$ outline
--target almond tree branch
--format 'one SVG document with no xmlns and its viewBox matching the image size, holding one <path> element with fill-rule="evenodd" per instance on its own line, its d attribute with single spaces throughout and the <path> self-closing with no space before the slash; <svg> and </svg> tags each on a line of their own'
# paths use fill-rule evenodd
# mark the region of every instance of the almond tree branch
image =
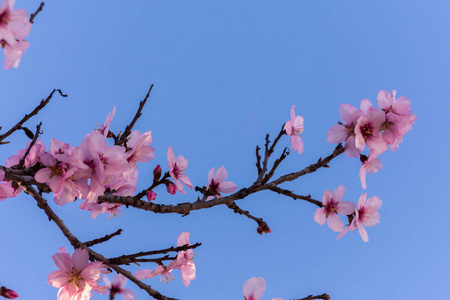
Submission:
<svg viewBox="0 0 450 300">
<path fill-rule="evenodd" d="M 50 207 L 45 199 L 32 187 L 30 183 L 24 182 L 18 182 L 23 187 L 25 192 L 33 197 L 37 201 L 38 207 L 44 210 L 49 219 L 53 221 L 57 225 L 64 235 L 75 249 L 78 248 L 86 249 L 88 252 L 91 260 L 101 261 L 103 263 L 129 279 L 142 289 L 146 291 L 149 295 L 156 299 L 161 300 L 178 300 L 176 299 L 167 297 L 161 294 L 150 286 L 142 282 L 138 279 L 130 272 L 122 268 L 117 265 L 113 264 L 105 257 L 99 253 L 96 252 L 87 247 L 85 243 L 81 242 L 75 235 L 73 235 L 63 222 Z"/>
<path fill-rule="evenodd" d="M 121 234 L 123 231 L 122 229 L 118 229 L 117 231 L 111 234 L 108 234 L 101 238 L 99 238 L 89 241 L 85 242 L 86 247 L 91 247 L 91 246 L 105 242 L 116 236 Z"/>
<path fill-rule="evenodd" d="M 243 215 L 257 222 L 259 227 L 260 225 L 266 224 L 263 220 L 262 218 L 258 218 L 252 215 L 247 211 L 243 210 L 236 205 L 235 202 L 230 203 L 232 204 L 228 204 L 226 205 L 236 213 Z"/>
<path fill-rule="evenodd" d="M 125 130 L 118 140 L 115 144 L 118 145 L 122 146 L 126 145 L 127 139 L 130 134 L 132 129 L 139 118 L 142 114 L 142 110 L 146 103 L 148 98 L 149 98 L 151 91 L 153 87 L 153 83 L 149 89 L 145 97 L 142 101 L 140 101 L 138 109 L 134 117 L 130 123 L 130 124 L 126 126 Z"/>
<path fill-rule="evenodd" d="M 269 142 L 269 134 L 267 134 L 265 140 L 266 140 L 265 147 L 264 159 L 262 163 L 262 170 L 259 163 L 261 158 L 259 154 L 259 148 L 258 146 L 256 152 L 257 157 L 258 177 L 257 181 L 256 179 L 256 184 L 260 184 L 262 182 L 263 178 L 263 177 L 266 173 L 268 169 L 267 168 L 268 161 L 271 155 L 274 151 L 274 149 L 276 145 L 280 139 L 285 133 L 284 129 L 284 125 L 283 125 L 278 135 L 275 139 L 269 149 L 270 140 Z"/>
<path fill-rule="evenodd" d="M 32 14 L 30 16 L 29 22 L 32 23 L 34 23 L 34 19 L 37 15 L 39 13 L 42 11 L 45 3 L 43 2 L 41 2 L 40 5 L 36 11 Z"/>
<path fill-rule="evenodd" d="M 278 193 L 278 194 L 282 194 L 292 198 L 295 200 L 299 199 L 304 200 L 311 203 L 316 205 L 321 208 L 323 207 L 323 206 L 322 202 L 318 201 L 319 200 L 312 199 L 310 195 L 306 196 L 299 195 L 295 194 L 291 191 L 277 187 L 275 186 L 276 187 L 271 187 L 270 190 L 271 190 Z"/>
<path fill-rule="evenodd" d="M 49 95 L 46 99 L 42 99 L 40 103 L 30 114 L 26 114 L 19 122 L 8 131 L 4 134 L 0 135 L 0 142 L 1 142 L 10 135 L 17 130 L 21 129 L 23 124 L 27 121 L 32 117 L 38 114 L 38 112 L 46 106 L 49 102 L 55 92 L 57 92 L 63 97 L 67 97 L 67 95 L 62 93 L 63 92 L 59 89 L 54 89 Z"/>
</svg>

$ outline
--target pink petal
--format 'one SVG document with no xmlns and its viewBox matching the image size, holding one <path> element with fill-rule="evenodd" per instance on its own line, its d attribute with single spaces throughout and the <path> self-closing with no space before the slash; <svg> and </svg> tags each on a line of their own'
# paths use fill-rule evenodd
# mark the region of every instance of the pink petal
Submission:
<svg viewBox="0 0 450 300">
<path fill-rule="evenodd" d="M 330 128 L 327 133 L 327 141 L 331 143 L 340 143 L 344 142 L 348 135 L 347 128 L 346 129 L 343 125 L 337 124 Z"/>
<path fill-rule="evenodd" d="M 60 288 L 65 285 L 70 278 L 69 277 L 67 274 L 67 272 L 61 270 L 57 270 L 49 274 L 48 277 L 47 283 L 56 288 Z"/>
<path fill-rule="evenodd" d="M 336 215 L 332 213 L 333 214 L 329 214 L 327 221 L 328 226 L 334 231 L 336 232 L 340 232 L 344 229 L 344 225 L 341 219 Z"/>
<path fill-rule="evenodd" d="M 89 255 L 87 250 L 85 249 L 76 248 L 72 256 L 73 266 L 74 270 L 78 272 L 83 270 L 87 267 L 89 260 Z"/>
<path fill-rule="evenodd" d="M 266 283 L 263 277 L 260 277 L 256 278 L 254 277 L 247 280 L 244 285 L 243 288 L 244 297 L 248 298 L 253 297 L 254 300 L 258 300 L 263 296 L 265 291 Z"/>
<path fill-rule="evenodd" d="M 232 182 L 228 181 L 226 182 L 222 182 L 219 186 L 219 192 L 224 193 L 230 193 L 234 192 L 237 188 L 237 186 Z"/>
<path fill-rule="evenodd" d="M 191 232 L 187 231 L 180 234 L 177 240 L 177 247 L 189 244 L 189 239 L 190 233 Z"/>
<path fill-rule="evenodd" d="M 341 201 L 345 193 L 346 189 L 346 187 L 342 185 L 339 185 L 333 192 L 332 197 L 334 201 L 333 202 L 335 203 Z"/>
<path fill-rule="evenodd" d="M 326 210 L 323 208 L 318 208 L 315 213 L 314 218 L 315 221 L 320 225 L 321 225 L 325 224 L 326 220 Z"/>
<path fill-rule="evenodd" d="M 191 182 L 188 177 L 184 174 L 180 174 L 179 176 L 179 180 L 182 182 L 188 187 L 192 189 L 193 189 L 193 186 Z"/>
<path fill-rule="evenodd" d="M 340 115 L 345 124 L 349 124 L 348 125 L 352 124 L 352 115 L 356 110 L 356 108 L 355 107 L 350 105 L 351 104 L 344 103 L 346 104 L 341 104 L 340 109 L 339 108 Z"/>
<path fill-rule="evenodd" d="M 217 171 L 214 178 L 215 179 L 214 182 L 217 183 L 221 183 L 226 179 L 227 175 L 227 173 L 224 167 L 225 166 L 221 166 Z"/>
<path fill-rule="evenodd" d="M 214 179 L 214 173 L 215 169 L 214 167 L 209 171 L 208 176 L 208 183 L 211 184 L 213 177 Z"/>
<path fill-rule="evenodd" d="M 356 207 L 355 203 L 347 201 L 340 201 L 337 207 L 338 214 L 339 213 L 343 215 L 350 215 L 354 212 L 355 212 Z"/>
<path fill-rule="evenodd" d="M 368 242 L 369 240 L 369 238 L 367 232 L 364 227 L 360 222 L 358 225 L 358 228 L 360 235 L 364 242 Z"/>
</svg>

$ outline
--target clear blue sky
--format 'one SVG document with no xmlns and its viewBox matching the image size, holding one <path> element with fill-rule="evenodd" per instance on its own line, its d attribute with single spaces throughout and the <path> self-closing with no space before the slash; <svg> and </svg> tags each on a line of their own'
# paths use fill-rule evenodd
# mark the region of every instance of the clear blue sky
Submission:
<svg viewBox="0 0 450 300">
<path fill-rule="evenodd" d="M 384 169 L 367 177 L 368 197 L 378 195 L 383 201 L 380 225 L 368 229 L 370 243 L 363 243 L 357 231 L 336 242 L 336 233 L 314 222 L 315 206 L 268 192 L 254 195 L 236 204 L 267 221 L 273 232 L 262 236 L 256 235 L 256 223 L 222 206 L 194 212 L 183 218 L 177 215 L 157 215 L 131 208 L 114 220 L 101 215 L 95 221 L 75 203 L 60 208 L 49 201 L 74 234 L 86 241 L 123 228 L 125 233 L 106 244 L 92 248 L 109 256 L 172 246 L 181 232 L 190 230 L 192 242 L 203 242 L 196 251 L 197 277 L 186 289 L 176 271 L 177 280 L 165 285 L 156 278 L 145 281 L 165 295 L 188 300 L 209 299 L 221 300 L 242 299 L 242 286 L 249 277 L 263 276 L 268 284 L 263 300 L 278 297 L 285 299 L 301 298 L 309 294 L 329 293 L 333 300 L 448 299 L 450 292 L 450 253 L 448 184 L 450 177 L 447 151 L 450 147 L 448 128 L 450 61 L 450 4 L 446 1 L 389 0 L 367 1 L 230 1 L 47 1 L 43 13 L 37 16 L 29 37 L 30 47 L 24 55 L 18 70 L 1 71 L 2 128 L 9 128 L 54 88 L 61 88 L 70 97 L 63 99 L 56 97 L 48 107 L 28 124 L 32 127 L 43 120 L 43 141 L 48 144 L 52 137 L 76 145 L 105 118 L 115 104 L 117 111 L 111 129 L 118 132 L 129 122 L 151 83 L 155 85 L 149 103 L 136 127 L 142 132 L 152 130 L 156 159 L 140 166 L 139 189 L 147 187 L 154 167 L 160 163 L 166 170 L 168 145 L 189 160 L 188 174 L 194 185 L 206 185 L 209 168 L 225 165 L 230 180 L 240 187 L 250 186 L 256 176 L 254 146 L 263 144 L 265 133 L 275 135 L 289 116 L 291 105 L 305 118 L 304 154 L 291 153 L 275 176 L 301 169 L 331 152 L 334 146 L 326 141 L 326 131 L 340 120 L 339 105 L 346 102 L 358 107 L 361 99 L 366 98 L 375 102 L 378 91 L 394 89 L 411 100 L 412 108 L 418 119 L 396 153 L 387 152 L 380 156 Z M 73 251 L 57 227 L 45 217 L 32 198 L 23 195 L 0 202 L 0 282 L 20 292 L 20 299 L 56 299 L 57 290 L 46 283 L 48 274 L 57 269 L 50 257 L 62 246 Z M 340 184 L 348 186 L 345 200 L 356 202 L 363 191 L 358 178 L 359 161 L 342 156 L 331 163 L 331 168 L 318 171 L 284 187 L 320 200 L 325 189 L 332 190 Z M 19 133 L 11 138 L 11 145 L 2 146 L 1 157 L 3 162 L 28 141 Z M 159 203 L 193 202 L 198 195 L 193 191 L 172 198 L 159 189 Z M 35 11 L 38 1 L 17 0 L 15 7 Z M 128 284 L 137 294 L 137 299 L 149 299 L 146 294 Z M 279 146 L 289 146 L 288 138 L 284 138 Z"/>
</svg>

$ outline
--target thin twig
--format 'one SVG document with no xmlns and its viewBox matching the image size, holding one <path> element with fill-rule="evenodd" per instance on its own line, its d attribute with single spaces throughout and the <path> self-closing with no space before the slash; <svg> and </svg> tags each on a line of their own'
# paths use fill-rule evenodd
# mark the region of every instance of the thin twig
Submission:
<svg viewBox="0 0 450 300">
<path fill-rule="evenodd" d="M 290 152 L 289 148 L 285 148 L 279 158 L 274 162 L 273 166 L 269 172 L 265 175 L 263 181 L 262 179 L 262 184 L 264 184 L 269 181 L 272 176 L 273 176 L 275 171 L 280 164 L 290 153 Z"/>
<path fill-rule="evenodd" d="M 85 242 L 86 247 L 91 247 L 91 246 L 105 242 L 116 236 L 121 234 L 123 231 L 122 229 L 118 229 L 117 231 L 111 234 L 108 234 L 101 238 L 99 238 L 89 241 Z"/>
<path fill-rule="evenodd" d="M 319 201 L 311 198 L 310 196 L 304 196 L 295 194 L 291 191 L 277 187 L 271 187 L 270 190 L 271 190 L 278 193 L 278 194 L 282 194 L 292 198 L 295 200 L 299 199 L 304 200 L 308 202 L 316 205 L 319 207 L 323 207 L 323 206 L 322 202 Z"/>
<path fill-rule="evenodd" d="M 129 260 L 140 257 L 161 254 L 165 254 L 170 252 L 174 252 L 185 251 L 189 249 L 193 249 L 198 247 L 201 246 L 201 243 L 195 243 L 197 244 L 189 245 L 185 245 L 177 247 L 170 247 L 165 249 L 150 251 L 136 253 L 127 255 L 123 255 L 118 257 L 110 258 L 109 260 L 114 263 L 119 264 L 123 261 Z"/>
<path fill-rule="evenodd" d="M 43 2 L 41 2 L 40 5 L 36 11 L 32 14 L 30 16 L 29 22 L 32 23 L 34 23 L 34 19 L 37 15 L 39 13 L 42 11 L 45 3 Z"/>
<path fill-rule="evenodd" d="M 127 139 L 130 134 L 132 129 L 139 118 L 142 114 L 142 110 L 146 103 L 148 98 L 149 98 L 151 91 L 153 87 L 153 83 L 149 89 L 144 99 L 139 103 L 139 107 L 133 119 L 130 123 L 130 124 L 126 126 L 125 130 L 121 136 L 116 144 L 121 146 L 126 145 Z"/>
<path fill-rule="evenodd" d="M 262 184 L 263 178 L 263 177 L 266 173 L 268 171 L 267 166 L 269 159 L 271 155 L 274 151 L 274 149 L 280 139 L 285 133 L 284 129 L 284 125 L 283 125 L 278 135 L 275 139 L 269 149 L 270 140 L 269 142 L 269 134 L 267 134 L 265 140 L 266 140 L 265 144 L 265 148 L 264 159 L 262 163 L 262 168 L 261 172 L 258 172 L 258 178 L 255 183 L 258 184 Z M 258 156 L 257 159 L 258 161 Z"/>
<path fill-rule="evenodd" d="M 298 300 L 311 300 L 318 299 L 329 300 L 332 298 L 327 294 L 321 294 L 323 295 L 318 295 L 316 296 L 310 295 L 306 297 L 299 299 L 295 299 Z"/>
<path fill-rule="evenodd" d="M 0 135 L 0 142 L 17 130 L 21 129 L 22 125 L 32 117 L 38 114 L 38 112 L 46 106 L 49 102 L 55 92 L 57 92 L 63 97 L 67 97 L 67 95 L 62 93 L 63 92 L 59 89 L 54 89 L 49 95 L 46 99 L 42 99 L 40 103 L 30 114 L 26 114 L 16 125 L 12 127 L 9 131 L 2 135 Z"/>
</svg>

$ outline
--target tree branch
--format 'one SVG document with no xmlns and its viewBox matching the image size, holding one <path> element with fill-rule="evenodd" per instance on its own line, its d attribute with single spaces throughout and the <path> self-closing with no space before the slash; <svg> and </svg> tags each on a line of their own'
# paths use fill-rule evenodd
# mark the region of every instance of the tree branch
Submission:
<svg viewBox="0 0 450 300">
<path fill-rule="evenodd" d="M 311 300 L 318 299 L 329 300 L 332 298 L 327 294 L 321 294 L 323 295 L 318 295 L 316 296 L 310 295 L 306 297 L 299 299 L 295 299 L 298 300 Z"/>
<path fill-rule="evenodd" d="M 109 240 L 115 236 L 120 235 L 123 231 L 122 229 L 118 229 L 117 231 L 111 234 L 108 234 L 101 238 L 99 238 L 89 241 L 85 242 L 86 247 L 91 247 L 91 246 L 105 242 Z"/>
<path fill-rule="evenodd" d="M 321 208 L 323 207 L 323 206 L 322 202 L 318 201 L 319 200 L 312 199 L 310 195 L 308 196 L 304 196 L 295 194 L 291 191 L 277 187 L 271 187 L 270 190 L 271 190 L 278 193 L 278 194 L 282 194 L 292 198 L 295 200 L 299 199 L 304 200 L 308 202 L 316 205 Z"/>
<path fill-rule="evenodd" d="M 34 19 L 38 14 L 39 13 L 42 11 L 45 3 L 43 2 L 41 2 L 40 5 L 36 11 L 32 14 L 30 16 L 29 22 L 33 24 L 34 23 Z"/>
</svg>

